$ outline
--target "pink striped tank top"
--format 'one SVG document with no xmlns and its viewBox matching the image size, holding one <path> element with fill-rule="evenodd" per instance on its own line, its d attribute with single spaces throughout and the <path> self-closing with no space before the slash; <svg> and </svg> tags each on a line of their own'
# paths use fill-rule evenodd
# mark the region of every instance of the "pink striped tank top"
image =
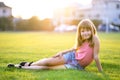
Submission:
<svg viewBox="0 0 120 80">
<path fill-rule="evenodd" d="M 82 47 L 80 47 L 76 50 L 75 57 L 78 61 L 82 67 L 85 67 L 90 64 L 93 60 L 93 47 L 90 47 L 88 42 L 84 42 L 81 46 Z"/>
</svg>

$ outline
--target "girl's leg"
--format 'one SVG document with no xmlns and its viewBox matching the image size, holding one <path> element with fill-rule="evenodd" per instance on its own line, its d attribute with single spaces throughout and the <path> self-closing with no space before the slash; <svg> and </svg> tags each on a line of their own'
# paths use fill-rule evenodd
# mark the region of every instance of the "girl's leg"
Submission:
<svg viewBox="0 0 120 80">
<path fill-rule="evenodd" d="M 13 65 L 18 68 L 29 69 L 66 69 L 64 65 L 65 64 L 65 60 L 64 60 L 63 56 L 59 56 L 61 57 L 54 57 L 56 58 L 50 57 L 52 58 L 47 58 L 37 61 L 33 63 L 29 66 L 27 65 L 30 63 L 26 63 L 24 66 L 20 66 L 20 64 Z"/>
<path fill-rule="evenodd" d="M 47 58 L 37 61 L 33 63 L 29 66 L 29 63 L 26 63 L 26 61 L 23 67 L 21 64 L 15 64 L 17 65 L 12 64 L 8 64 L 8 67 L 12 67 L 21 68 L 21 67 L 27 69 L 54 69 L 59 67 L 61 69 L 62 68 L 66 68 L 64 66 L 60 67 L 60 65 L 64 65 L 65 63 L 65 61 L 63 57 L 61 56 L 59 57 L 54 57 L 56 58 L 50 57 L 52 58 Z"/>
<path fill-rule="evenodd" d="M 65 62 L 64 58 L 62 57 L 64 56 L 59 56 L 61 57 L 54 57 L 56 58 L 50 57 L 52 58 L 46 58 L 32 63 L 31 66 L 48 66 L 48 67 L 52 66 L 63 65 Z"/>
<path fill-rule="evenodd" d="M 43 70 L 56 69 L 65 69 L 67 68 L 63 65 L 60 65 L 56 66 L 50 66 L 52 67 L 44 66 L 23 66 L 20 68 L 26 69 L 30 69 L 39 70 Z M 19 68 L 19 64 L 17 65 L 14 66 L 18 68 Z"/>
<path fill-rule="evenodd" d="M 28 69 L 41 70 L 48 70 L 50 68 L 46 66 L 23 66 L 20 68 L 24 69 Z"/>
<path fill-rule="evenodd" d="M 48 68 L 50 69 L 66 69 L 65 65 L 57 65 L 59 66 L 54 66 Z"/>
<path fill-rule="evenodd" d="M 15 64 L 14 67 L 18 68 L 29 69 L 50 69 L 46 66 L 30 66 L 24 65 L 26 66 L 20 66 L 19 64 Z"/>
</svg>

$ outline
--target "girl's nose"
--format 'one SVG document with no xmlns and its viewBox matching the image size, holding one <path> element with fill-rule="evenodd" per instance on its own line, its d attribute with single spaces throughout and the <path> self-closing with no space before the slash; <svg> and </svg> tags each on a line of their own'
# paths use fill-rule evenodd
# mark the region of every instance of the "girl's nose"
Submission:
<svg viewBox="0 0 120 80">
<path fill-rule="evenodd" d="M 86 34 L 87 34 L 87 32 L 83 33 Z"/>
</svg>

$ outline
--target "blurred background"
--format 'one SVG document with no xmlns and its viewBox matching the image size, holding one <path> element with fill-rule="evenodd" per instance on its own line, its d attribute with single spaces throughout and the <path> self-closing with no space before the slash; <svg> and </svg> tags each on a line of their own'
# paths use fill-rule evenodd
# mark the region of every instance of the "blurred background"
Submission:
<svg viewBox="0 0 120 80">
<path fill-rule="evenodd" d="M 77 25 L 82 19 L 87 18 L 91 19 L 95 25 L 98 31 L 105 32 L 120 32 L 120 0 L 0 0 L 0 31 L 46 31 L 65 32 L 71 32 L 76 31 L 77 27 Z"/>
</svg>

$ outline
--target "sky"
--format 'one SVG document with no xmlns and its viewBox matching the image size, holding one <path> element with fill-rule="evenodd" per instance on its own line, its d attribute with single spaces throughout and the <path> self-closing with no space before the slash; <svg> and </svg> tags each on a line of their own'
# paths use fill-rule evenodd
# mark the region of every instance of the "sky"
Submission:
<svg viewBox="0 0 120 80">
<path fill-rule="evenodd" d="M 83 5 L 89 5 L 91 2 L 91 0 L 0 0 L 0 2 L 4 2 L 5 4 L 6 5 L 11 7 L 12 9 L 12 13 L 14 17 L 21 17 L 25 19 L 29 18 L 33 16 L 37 16 L 41 19 L 48 18 L 52 18 L 53 14 L 53 12 L 54 10 L 59 8 L 63 8 L 69 4 L 77 2 Z"/>
</svg>

